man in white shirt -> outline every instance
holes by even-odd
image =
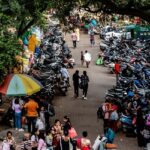
[[[43,121],[42,121],[40,117],[36,120],[36,129],[37,127],[38,131],[43,130],[45,130],[45,126]]]
[[[86,50],[84,55],[84,59],[86,63],[87,68],[88,68],[92,58],[91,59],[91,54]]]

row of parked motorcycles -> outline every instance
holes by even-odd
[[[100,44],[100,48],[103,52],[101,58],[102,56],[104,66],[108,67],[108,69],[110,73],[114,73],[114,70],[115,60],[119,60],[120,61],[121,71],[117,85],[107,91],[106,94],[105,101],[114,104],[118,106],[119,120],[121,123],[122,130],[127,133],[133,131],[136,136],[137,132],[136,128],[137,110],[139,104],[143,117],[145,125],[146,126],[150,128],[150,73],[150,40],[124,40],[118,41],[118,39],[112,39],[108,42],[109,41],[104,41]],[[135,95],[138,95],[139,101],[137,102],[134,101]],[[129,104],[133,105],[133,107],[129,107]],[[104,113],[103,111],[102,114]]]
[[[59,27],[54,26],[52,27],[51,25],[47,31],[41,43],[40,48],[40,53],[36,54],[35,53],[34,63],[30,71],[30,75],[31,75],[35,78],[40,81],[44,88],[38,93],[37,94],[41,96],[47,97],[50,102],[58,92],[63,95],[65,96],[67,91],[68,87],[69,84],[67,79],[62,77],[61,68],[65,67],[64,64],[64,60],[69,57],[71,53],[66,43],[65,42],[62,32]]]
[[[39,52],[34,54],[34,62],[32,65],[28,74],[32,76],[39,81],[40,81],[43,86],[42,90],[34,95],[32,96],[38,96],[38,98],[43,98],[47,100],[50,104],[56,94],[57,92],[57,95],[60,94],[65,96],[67,92],[68,86],[68,80],[62,77],[61,68],[65,67],[64,66],[64,59],[66,59],[71,53],[69,49],[64,40],[63,35],[59,27],[55,26],[50,26],[44,36],[43,40],[41,41],[40,50]],[[7,125],[12,127],[13,125],[13,115],[12,107],[10,107],[4,116],[3,115],[2,122],[4,122],[8,124]]]

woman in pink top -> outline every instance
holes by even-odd
[[[77,36],[75,32],[74,30],[71,36],[73,43],[73,47],[76,48]]]
[[[22,108],[19,103],[19,99],[17,98],[16,97],[15,102],[13,105],[13,109],[15,113],[15,125],[16,129],[21,129],[21,110]]]
[[[38,149],[36,150],[46,150],[46,145],[44,132],[40,131],[39,134],[38,139],[39,137],[38,145]]]

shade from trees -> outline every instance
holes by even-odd
[[[80,6],[89,12],[93,13],[102,12],[103,12],[107,14],[111,14],[114,13],[118,14],[125,15],[137,16],[147,21],[148,22],[150,22],[150,0],[82,0],[81,3],[82,6]]]

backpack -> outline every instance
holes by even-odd
[[[100,106],[97,111],[97,117],[98,119],[102,119],[104,117],[103,113],[102,106]]]

